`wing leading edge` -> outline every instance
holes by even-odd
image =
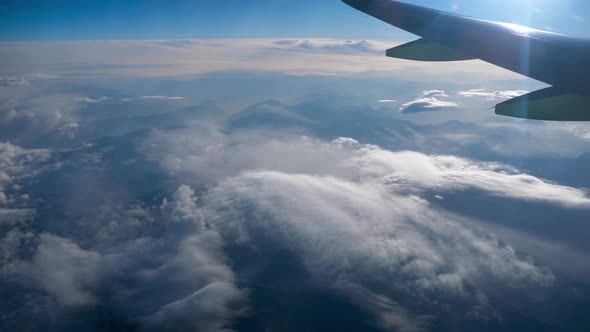
[[[546,31],[538,30],[507,23],[488,21],[427,8],[391,0],[341,0],[351,6],[392,25],[422,37],[421,39],[387,50],[387,56],[418,61],[452,61],[478,59],[546,83],[555,87],[547,94],[533,93],[498,105],[495,112],[502,115],[537,119],[563,121],[588,121],[590,117],[590,67],[587,62],[590,57],[590,40]],[[581,109],[574,111],[562,109],[573,105]],[[552,111],[547,108],[548,104],[553,105]],[[548,99],[551,103],[543,103]]]

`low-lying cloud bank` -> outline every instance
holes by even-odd
[[[215,72],[240,71],[256,71],[298,75],[329,75],[363,73],[367,72],[388,75],[400,75],[412,81],[453,76],[457,82],[460,78],[466,82],[516,78],[516,75],[504,70],[499,70],[479,61],[464,62],[460,67],[451,68],[437,64],[405,61],[385,57],[384,52],[397,43],[365,40],[346,40],[310,38],[306,39],[229,39],[207,40],[193,39],[181,40],[117,41],[26,42],[16,43],[6,42],[0,43],[0,63],[4,72],[13,75],[0,80],[0,86],[19,84],[24,76],[17,76],[28,73],[31,67],[46,73],[80,77],[103,75],[138,77],[163,77],[199,75]],[[40,57],[30,57],[29,54],[40,54]]]

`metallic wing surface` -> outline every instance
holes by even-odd
[[[388,50],[386,54],[390,57],[420,61],[454,61],[478,59],[551,85],[551,87],[541,90],[496,105],[496,113],[501,115],[531,119],[561,121],[590,121],[590,39],[575,37],[557,33],[539,30],[513,24],[484,20],[431,9],[391,0],[342,0],[347,4],[376,18],[421,37],[417,40]]]

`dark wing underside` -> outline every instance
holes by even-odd
[[[590,117],[590,83],[590,40],[505,23],[482,20],[426,8],[391,0],[342,0],[353,7],[390,24],[423,38],[388,50],[386,55],[397,58],[421,61],[451,61],[479,59],[548,84],[555,87],[541,94],[535,93],[498,105],[496,112],[503,115],[546,120],[573,121],[588,121]],[[576,106],[576,110],[568,109]]]

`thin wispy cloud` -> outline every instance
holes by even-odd
[[[530,91],[522,90],[513,90],[493,91],[489,91],[485,89],[470,89],[472,90],[461,91],[457,93],[458,96],[465,97],[480,97],[485,98],[489,100],[500,99],[511,99],[528,93]]]
[[[159,96],[155,95],[157,96],[143,96],[138,98],[138,99],[143,100],[181,100],[185,98],[186,97],[172,96]]]
[[[25,86],[29,85],[33,81],[42,80],[57,79],[60,77],[56,75],[45,74],[39,73],[34,73],[32,74],[24,74],[9,76],[0,76],[0,87],[21,86]]]

